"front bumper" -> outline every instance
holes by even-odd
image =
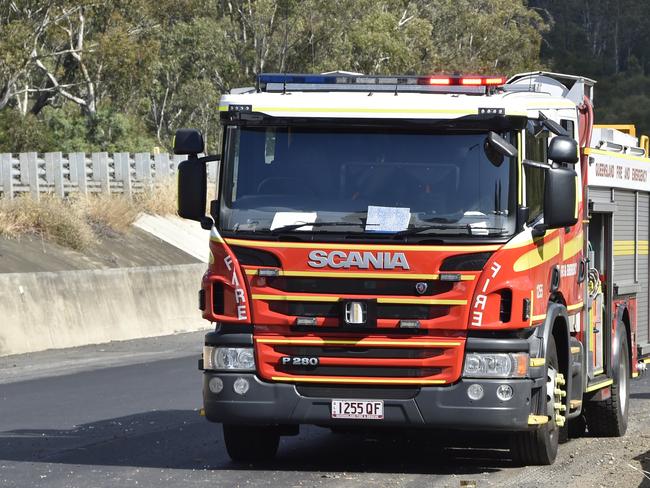
[[[463,379],[454,385],[399,389],[391,387],[381,388],[355,388],[330,385],[312,388],[291,384],[264,382],[254,374],[220,373],[204,371],[203,398],[206,417],[209,421],[236,424],[314,424],[326,426],[361,425],[447,428],[481,430],[527,430],[535,427],[528,425],[528,418],[531,411],[531,392],[539,380],[525,379],[494,380],[490,379]],[[331,399],[382,399],[384,403],[384,420],[352,420],[332,419],[330,409]],[[497,386],[508,383],[514,389],[514,395],[508,402],[500,401],[496,395]],[[481,400],[473,401],[467,397],[467,387],[477,383],[483,387],[484,395]],[[234,392],[233,383],[238,378],[245,378],[251,384],[249,389],[243,396]],[[208,388],[209,380],[216,376],[223,380],[223,391],[214,395]]]

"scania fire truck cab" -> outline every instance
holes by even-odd
[[[647,342],[647,294],[638,302],[639,282],[614,282],[616,183],[606,181],[612,162],[603,162],[601,184],[612,193],[589,200],[588,179],[596,157],[645,159],[630,134],[617,154],[604,147],[591,148],[593,79],[541,72],[520,74],[509,79],[480,76],[370,76],[337,72],[323,75],[260,74],[255,87],[222,95],[219,108],[223,132],[222,156],[199,157],[205,148],[199,131],[184,128],[176,133],[175,152],[189,156],[179,167],[179,216],[196,220],[211,231],[209,264],[199,295],[203,317],[216,325],[206,336],[202,361],[204,413],[208,420],[223,423],[226,446],[232,459],[254,461],[275,456],[280,435],[296,433],[300,425],[479,429],[511,432],[513,458],[527,464],[552,464],[561,439],[586,421],[592,434],[622,435],[626,430],[629,376],[637,374],[636,319],[643,307]],[[639,192],[647,206],[648,186],[640,168],[636,177],[636,197],[635,232],[618,250],[633,251],[635,269],[647,278],[648,212],[638,219]],[[217,196],[206,213],[206,161],[220,159]],[[638,261],[644,245],[645,261]]]

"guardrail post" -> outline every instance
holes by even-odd
[[[121,177],[123,184],[123,190],[125,197],[131,200],[132,198],[132,181],[131,177],[130,154],[128,153],[123,153],[120,166],[121,166]]]
[[[19,160],[20,160],[21,180],[23,184],[28,184],[30,189],[30,193],[33,198],[38,201],[40,199],[39,176],[39,170],[38,166],[37,153],[33,152],[29,152],[27,153],[20,153]]]
[[[135,161],[136,179],[141,180],[144,184],[146,186],[150,185],[151,179],[151,159],[149,153],[135,153]]]
[[[167,179],[170,175],[170,162],[168,153],[160,153],[154,155],[154,159],[155,177],[156,180]]]
[[[82,195],[86,196],[88,191],[87,187],[87,183],[86,160],[85,153],[75,152],[77,153],[70,153],[69,158],[71,170],[71,175],[73,172],[76,176],[76,182],[78,186],[78,190]]]
[[[92,153],[92,157],[93,181],[99,181],[101,190],[104,193],[110,194],[109,172],[108,161],[108,153],[104,152],[97,153]]]
[[[2,185],[3,193],[3,197],[9,199],[13,199],[14,195],[13,180],[13,168],[12,153],[2,153],[0,156],[0,170]]]
[[[63,175],[63,167],[62,152],[54,152],[45,154],[46,181],[54,186],[54,194],[62,198],[64,197]]]

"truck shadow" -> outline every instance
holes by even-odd
[[[507,436],[495,434],[475,434],[426,431],[408,435],[399,430],[386,430],[371,432],[333,433],[328,429],[313,427],[303,427],[299,436],[283,438],[277,458],[273,462],[258,466],[242,465],[231,462],[227,455],[219,425],[209,424],[193,410],[167,410],[150,412],[80,425],[70,429],[25,429],[0,432],[0,460],[25,462],[199,470],[331,471],[427,474],[472,474],[492,472],[513,466],[507,448]]]
[[[634,458],[637,462],[638,460],[644,473],[642,474],[644,475],[643,479],[638,488],[650,488],[650,477],[649,479],[650,473],[650,451],[646,451],[646,452]]]

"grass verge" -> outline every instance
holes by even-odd
[[[86,196],[72,195],[64,200],[53,195],[43,194],[38,202],[26,194],[12,200],[0,199],[0,236],[7,238],[18,238],[25,235],[35,235],[75,250],[84,250],[96,243],[99,237],[125,233],[141,212],[162,215],[174,214],[176,210],[176,190],[174,180],[155,186],[135,195],[132,201],[120,195],[92,194]]]

